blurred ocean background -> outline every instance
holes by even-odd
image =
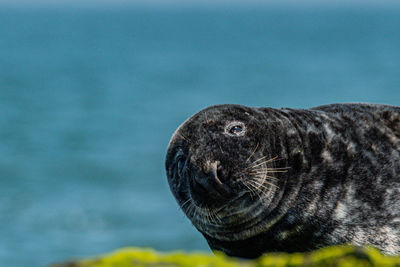
[[[151,247],[163,251],[182,249],[209,251],[206,242],[183,215],[169,191],[164,169],[164,158],[169,139],[175,130],[186,118],[209,105],[224,103],[235,103],[253,106],[288,107],[305,108],[334,102],[368,102],[400,105],[400,8],[396,6],[362,6],[362,2],[352,6],[243,6],[187,7],[141,7],[129,6],[88,8],[2,7],[0,11],[0,266],[42,266],[54,262],[104,253],[123,246]]]

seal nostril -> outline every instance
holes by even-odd
[[[215,162],[208,162],[206,163],[201,175],[199,175],[195,176],[195,180],[204,187],[210,187],[214,185],[215,184],[222,184],[222,183],[219,178],[218,173],[219,162],[217,161],[213,161]]]
[[[221,180],[220,179],[221,175],[220,177],[221,172],[220,171],[221,169],[218,161],[216,161],[210,164],[211,167],[210,170],[210,177],[215,180],[218,184],[222,185],[223,184]]]
[[[220,168],[217,170],[217,174],[216,172],[218,180],[222,183],[221,184],[225,182],[227,180],[225,179],[224,178],[223,172],[222,168]]]

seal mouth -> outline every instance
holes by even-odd
[[[225,172],[223,176],[218,170],[219,164],[214,163],[208,172],[197,172],[190,175],[188,181],[188,193],[186,197],[189,203],[190,208],[183,210],[199,231],[205,234],[225,240],[235,239],[249,236],[260,230],[253,229],[253,226],[260,224],[264,220],[267,225],[270,220],[265,220],[275,207],[276,201],[273,201],[276,193],[281,185],[279,181],[275,176],[276,173],[284,173],[288,171],[289,167],[282,167],[268,166],[268,164],[279,160],[278,156],[272,157],[261,156],[250,162],[243,168],[234,172]]]
[[[196,205],[194,201],[191,197],[186,201],[191,203],[189,203],[184,210],[186,214],[193,224],[200,232],[205,233],[211,236],[220,236],[220,235],[228,237],[228,239],[251,227],[253,224],[258,222],[265,211],[265,208],[262,201],[252,199],[249,192],[242,192],[235,197],[228,200],[223,203],[221,203],[219,207],[201,206]]]

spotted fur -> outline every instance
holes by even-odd
[[[207,108],[194,115],[181,125],[171,139],[166,156],[166,169],[170,188],[180,206],[196,228],[203,234],[212,249],[221,251],[233,256],[253,258],[270,251],[303,252],[330,245],[349,243],[357,245],[373,245],[386,254],[400,254],[400,107],[369,104],[334,104],[308,109],[291,109],[253,108],[237,105],[220,105]],[[233,134],[229,132],[230,126],[238,124]]]

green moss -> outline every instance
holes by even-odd
[[[379,251],[373,248],[360,248],[348,246],[337,246],[335,247],[328,247],[308,253],[295,253],[291,254],[283,253],[268,253],[257,259],[253,260],[245,260],[229,257],[221,253],[216,253],[216,256],[205,253],[187,253],[183,252],[163,253],[157,252],[151,249],[131,248],[120,249],[114,252],[94,258],[52,265],[52,267],[130,267],[134,266],[139,267],[184,267],[188,266],[199,267],[250,267],[311,266],[333,266],[337,267],[370,266],[400,266],[400,257],[394,257],[382,255]]]

